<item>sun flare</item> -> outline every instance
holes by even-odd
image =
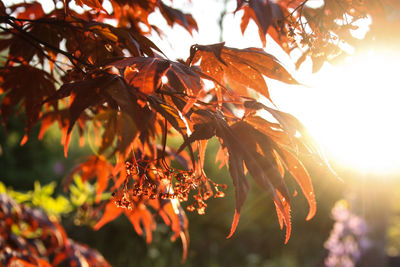
[[[400,170],[400,90],[399,81],[400,75],[399,71],[400,55],[393,53],[375,52],[371,51],[362,55],[351,58],[339,66],[328,66],[316,75],[311,97],[318,102],[311,104],[304,108],[302,117],[310,132],[330,156],[338,162],[365,172],[373,172],[386,173]]]

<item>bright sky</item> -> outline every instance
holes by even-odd
[[[369,53],[351,58],[339,66],[334,67],[329,65],[325,66],[323,70],[312,77],[312,88],[293,88],[281,89],[287,93],[279,98],[280,108],[294,114],[306,125],[310,132],[330,156],[346,166],[355,168],[365,173],[369,172],[387,174],[400,171],[400,121],[398,117],[400,113],[400,106],[398,102],[400,98],[400,87],[398,81],[398,63],[400,59],[400,54],[380,51],[370,51]]]
[[[190,46],[194,44],[211,44],[220,42],[220,29],[218,25],[220,14],[224,7],[224,0],[206,0],[196,1],[180,0],[174,0],[172,6],[188,13],[191,13],[197,22],[199,27],[199,32],[194,32],[192,37],[184,28],[178,25],[170,28],[160,14],[155,13],[150,16],[149,21],[162,29],[169,40],[159,39],[156,35],[152,38],[171,59],[178,57],[186,59],[189,55]],[[223,21],[223,40],[226,44],[226,46],[238,48],[255,47],[263,47],[259,38],[256,24],[251,20],[244,36],[240,30],[240,26],[242,11],[238,11],[235,16],[233,12],[236,8],[236,0],[227,0],[227,13]],[[286,54],[280,50],[274,42],[270,40],[267,45],[266,52],[272,52],[282,60],[289,60]]]

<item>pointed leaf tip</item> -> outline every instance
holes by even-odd
[[[184,264],[187,258],[188,246],[189,241],[188,238],[184,232],[180,232],[180,236],[182,244],[182,253],[181,264]]]
[[[97,231],[98,230],[106,224],[111,221],[115,219],[122,213],[123,209],[116,206],[115,205],[112,201],[111,201],[107,203],[104,213],[102,217],[96,224],[93,228]]]
[[[312,219],[315,215],[315,212],[312,212],[310,209],[309,212],[307,215],[305,220],[308,221]]]
[[[29,135],[25,134],[20,142],[20,146],[21,146],[25,145],[28,140],[28,136]]]
[[[68,150],[70,142],[71,133],[67,134],[67,135],[65,139],[64,146],[64,154],[65,158],[67,158]]]
[[[231,228],[230,233],[227,237],[227,239],[231,238],[235,231],[237,227],[239,221],[240,215],[240,214],[236,209],[235,212]]]
[[[278,198],[279,196],[279,201],[274,200],[275,208],[276,206],[276,211],[278,218],[279,223],[281,230],[285,225],[286,227],[286,233],[285,242],[283,243],[287,244],[288,240],[290,239],[291,231],[291,225],[290,210],[290,206],[287,202],[283,201],[284,199],[280,192],[276,191]]]
[[[292,229],[288,228],[287,227],[285,240],[284,244],[286,245],[288,242],[290,238],[291,230]]]

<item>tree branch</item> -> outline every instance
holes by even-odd
[[[0,21],[5,23],[7,24],[19,32],[21,37],[23,36],[25,37],[24,39],[28,41],[26,38],[27,38],[36,42],[52,50],[57,53],[61,54],[68,58],[69,60],[74,66],[76,68],[82,72],[84,72],[81,67],[76,63],[78,63],[87,67],[92,67],[92,65],[76,57],[70,53],[63,50],[45,41],[40,39],[26,31],[24,29],[13,22],[14,17],[4,16],[0,16]],[[12,34],[17,34],[12,31],[7,30]],[[42,49],[37,47],[37,45],[34,45],[37,49],[42,50]],[[29,43],[33,45],[32,41]]]

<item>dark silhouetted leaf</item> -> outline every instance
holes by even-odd
[[[259,36],[262,42],[264,47],[266,46],[266,35],[269,34],[285,51],[289,52],[289,38],[288,40],[286,29],[284,25],[285,20],[291,19],[289,11],[280,4],[285,1],[275,2],[277,1],[261,0],[254,0],[248,1],[248,4],[245,4],[243,0],[238,0],[236,12],[239,10],[243,10],[244,12],[242,19],[241,26],[241,30],[243,34],[247,27],[251,18],[257,24],[259,31]]]
[[[33,125],[37,122],[40,116],[42,108],[41,104],[45,98],[47,98],[55,93],[55,80],[49,73],[31,66],[25,65],[13,67],[4,67],[0,68],[0,91],[6,93],[2,100],[1,107],[1,113],[4,124],[8,118],[12,113],[12,112],[18,104],[22,102],[27,119],[26,128],[26,133],[28,134]],[[55,106],[54,100],[51,104]]]
[[[167,22],[171,27],[175,23],[177,23],[183,27],[192,34],[193,29],[194,30],[198,30],[197,24],[196,22],[190,14],[185,14],[179,10],[170,7],[166,5],[161,1],[160,0],[160,5],[159,7],[162,14],[167,21]]]

